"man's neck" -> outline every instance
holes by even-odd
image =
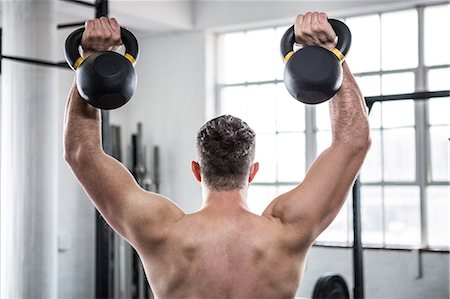
[[[215,209],[219,210],[223,212],[228,211],[248,210],[247,202],[246,198],[247,196],[247,192],[246,188],[227,191],[216,191],[205,188],[203,190],[203,202],[202,209],[215,210]]]

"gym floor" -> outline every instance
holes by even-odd
[[[417,0],[369,1],[111,1],[107,7],[99,7],[108,1],[86,2],[54,0],[45,2],[49,6],[31,11],[2,1],[2,55],[44,60],[51,63],[40,65],[3,58],[2,62],[0,107],[2,140],[1,157],[1,298],[5,298],[5,285],[26,272],[27,264],[39,263],[52,270],[46,286],[36,285],[36,289],[49,288],[41,294],[62,298],[151,298],[139,262],[130,246],[104,224],[64,160],[62,143],[64,108],[75,75],[69,68],[50,65],[64,61],[63,46],[66,38],[81,22],[102,12],[114,17],[136,35],[140,49],[136,70],[138,80],[136,93],[128,104],[104,116],[106,149],[132,170],[137,170],[133,153],[143,153],[136,158],[146,167],[138,179],[141,185],[171,198],[188,213],[196,211],[201,205],[201,188],[192,176],[189,162],[196,159],[195,140],[197,130],[207,120],[220,114],[234,114],[246,120],[257,133],[256,158],[260,163],[260,170],[249,191],[249,206],[254,213],[261,213],[270,201],[302,180],[310,164],[330,142],[331,132],[327,102],[316,106],[304,105],[291,98],[282,82],[284,65],[279,53],[279,40],[297,14],[309,11],[325,11],[331,17],[343,20],[352,31],[353,43],[346,59],[366,97],[374,100],[369,119],[372,132],[372,146],[361,172],[361,206],[364,298],[449,298],[449,200],[450,76],[450,38],[450,6],[448,1]],[[319,238],[311,250],[302,283],[297,293],[298,298],[311,298],[317,281],[325,273],[338,273],[344,278],[352,295],[354,283],[352,194],[332,224]],[[52,251],[37,263],[29,256],[19,265],[10,264],[9,254],[17,250],[27,256],[29,244],[36,244],[47,241],[43,249]],[[7,227],[18,227],[23,236],[22,243],[9,247]],[[53,28],[53,42],[45,33],[38,36],[32,27]],[[28,210],[22,215],[10,199],[15,197]],[[16,28],[20,14],[6,14],[12,9],[24,13],[21,27]],[[33,199],[16,190],[35,190],[40,190]],[[413,99],[415,92],[438,92],[424,98]],[[23,177],[9,176],[13,166],[25,173]],[[15,97],[26,98],[24,108],[10,100]],[[42,166],[42,171],[28,171],[34,162]],[[39,90],[42,85],[49,89],[43,93]],[[33,237],[34,229],[42,232]]]

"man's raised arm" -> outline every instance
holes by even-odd
[[[181,217],[183,213],[176,205],[169,200],[159,195],[141,189],[127,169],[118,161],[104,153],[101,142],[101,121],[100,110],[89,105],[80,95],[75,84],[72,85],[66,109],[64,133],[64,150],[66,160],[98,210],[111,226],[135,246],[139,246],[141,239],[145,238],[147,246],[149,241],[153,240],[157,242],[162,236],[165,226]],[[94,20],[87,21],[82,40],[82,46],[84,50],[84,57],[95,51],[108,50],[120,44],[120,27],[114,19],[101,18]]]
[[[330,102],[330,111],[332,127],[332,143],[314,162],[308,171],[303,181],[299,186],[275,199],[266,210],[265,214],[278,218],[295,232],[299,232],[298,240],[310,245],[315,239],[333,220],[339,212],[358,173],[371,143],[370,136],[370,131],[364,99],[358,86],[345,61],[343,67],[343,82],[339,91]],[[297,17],[296,24],[296,37],[298,42],[309,45],[318,45],[329,48],[333,48],[335,35],[324,14],[315,13]]]

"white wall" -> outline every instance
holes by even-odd
[[[438,0],[358,0],[336,1],[311,1],[299,0],[295,1],[291,0],[265,1],[241,0],[230,1],[224,0],[217,0],[213,1],[205,0],[199,0],[194,2],[193,16],[195,28],[199,29],[229,30],[263,26],[284,25],[294,21],[296,15],[310,11],[322,11],[327,12],[329,16],[334,17],[350,16],[384,10],[382,11],[413,7],[420,4],[442,2]]]

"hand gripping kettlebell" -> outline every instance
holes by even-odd
[[[124,55],[111,51],[106,51],[96,52],[92,54],[85,59],[81,57],[78,48],[81,43],[81,38],[85,28],[80,28],[71,33],[66,40],[65,45],[65,58],[70,67],[77,72],[77,76],[76,80],[79,93],[88,103],[95,107],[106,110],[114,109],[123,105],[129,101],[136,90],[137,78],[134,66],[138,58],[138,44],[134,35],[126,29],[121,28],[121,38],[126,50]]]
[[[318,104],[328,100],[333,97],[342,85],[343,75],[341,64],[351,45],[351,33],[349,29],[343,22],[333,19],[328,19],[338,38],[337,46],[331,51],[322,47],[316,46],[306,46],[294,53],[293,46],[295,41],[294,30],[294,25],[286,31],[281,40],[280,47],[281,53],[285,63],[284,78],[284,82],[289,93],[299,101],[308,104]]]

